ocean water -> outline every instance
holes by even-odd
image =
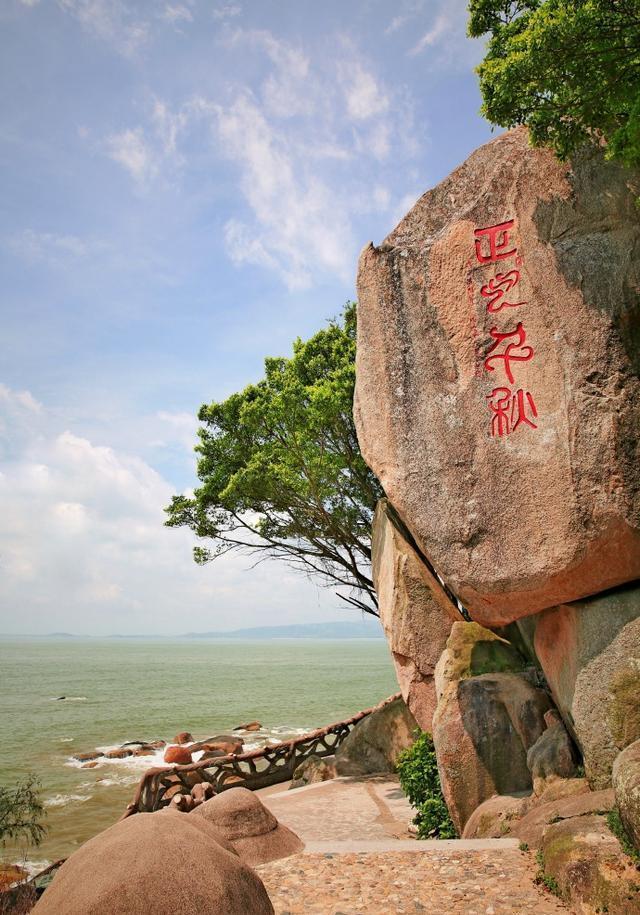
[[[30,772],[38,776],[46,809],[47,836],[38,849],[6,848],[4,858],[16,861],[26,859],[35,867],[70,854],[78,845],[117,820],[132,797],[139,778],[146,768],[161,762],[161,756],[99,762],[96,768],[84,769],[70,758],[75,753],[115,747],[129,741],[171,740],[180,731],[190,731],[196,740],[227,732],[246,721],[259,720],[264,727],[258,734],[246,736],[248,749],[270,740],[284,739],[349,716],[398,691],[386,640],[307,640],[247,641],[190,640],[4,639],[0,645],[0,782],[10,786]]]

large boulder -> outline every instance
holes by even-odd
[[[607,913],[611,915],[637,915],[640,910],[640,885],[637,871],[630,859],[625,855],[618,840],[609,830],[604,816],[592,814],[562,819],[548,826],[543,836],[541,848],[544,876],[554,879],[561,897],[582,913]]]
[[[333,757],[320,757],[314,754],[301,762],[294,771],[291,783],[289,788],[292,789],[333,779],[336,775],[335,764]]]
[[[512,828],[512,835],[533,848],[539,848],[548,827],[554,823],[590,814],[602,814],[611,810],[614,804],[614,795],[611,789],[593,792],[589,790],[585,791],[578,789],[578,793],[563,797],[552,799],[543,796],[539,801],[527,806],[522,817]]]
[[[639,176],[591,149],[563,163],[548,149],[530,147],[525,128],[507,132],[474,152],[462,166],[421,198],[379,247],[367,246],[361,254],[358,278],[358,332],[355,416],[361,451],[424,555],[477,621],[491,627],[640,578],[640,344],[640,260],[635,255],[640,245]]]
[[[640,587],[629,586],[609,593],[544,611],[536,620],[534,640],[535,650],[558,708],[582,751],[587,776],[593,788],[603,788],[610,784],[612,766],[619,752],[640,736]]]
[[[632,842],[640,853],[640,740],[637,740],[623,751],[617,758],[613,767],[613,785],[617,806],[624,825]]]
[[[408,533],[387,501],[383,499],[379,502],[374,516],[372,538],[372,571],[382,625],[391,650],[399,685],[404,699],[420,727],[430,733],[437,700],[433,677],[436,664],[445,646],[453,621],[461,619],[460,613],[437,579],[419,555]]]
[[[433,737],[443,794],[456,829],[461,833],[468,819],[478,806],[494,794],[511,794],[530,791],[532,787],[531,775],[527,765],[527,752],[536,742],[545,728],[544,715],[550,706],[547,694],[520,675],[512,673],[489,673],[459,681],[447,689],[440,699],[433,723]]]
[[[273,915],[273,908],[259,876],[232,851],[225,840],[206,819],[174,812],[163,812],[151,814],[136,814],[116,824],[85,843],[63,864],[33,911],[40,915],[145,915],[152,911],[156,915],[198,915],[223,912],[227,915]]]
[[[356,724],[351,732],[337,750],[335,756],[335,766],[337,774],[341,776],[356,776],[394,771],[396,762],[400,752],[412,744],[417,723],[403,700],[399,698],[376,710]]]
[[[189,816],[203,818],[215,828],[233,848],[240,858],[249,865],[254,866],[298,853],[304,848],[302,841],[287,827],[282,825],[262,803],[255,793],[243,787],[236,787],[225,791],[195,808]]]

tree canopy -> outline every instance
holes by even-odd
[[[492,123],[505,127],[527,124],[533,144],[551,146],[562,159],[586,143],[606,143],[608,155],[630,165],[640,165],[640,0],[482,0],[469,0],[469,34],[475,37],[490,34],[486,56],[478,68],[483,102],[482,112]]]
[[[176,495],[167,509],[167,526],[187,526],[210,544],[194,547],[194,558],[201,564],[236,549],[259,557],[277,557],[337,588],[341,599],[377,616],[375,595],[370,574],[370,532],[373,510],[382,490],[360,455],[352,414],[355,375],[355,306],[350,302],[341,317],[306,341],[295,340],[292,358],[266,358],[264,379],[223,401],[201,406],[199,413],[198,475],[202,484],[191,497]]]

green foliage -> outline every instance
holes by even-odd
[[[21,783],[14,787],[6,787],[0,786],[0,845],[4,846],[9,841],[17,841],[24,840],[33,845],[39,845],[46,832],[46,827],[40,822],[44,815],[44,810],[38,794],[39,784],[34,776],[30,775]]]
[[[637,0],[505,0],[469,0],[469,35],[476,37],[489,33],[488,51],[478,70],[483,101],[482,113],[493,123],[505,127],[527,124],[533,144],[551,146],[562,159],[586,143],[607,143],[609,155],[628,165],[640,165],[640,5]]]
[[[189,526],[199,538],[212,541],[212,546],[194,548],[194,558],[201,564],[234,549],[260,556],[281,558],[324,581],[347,589],[342,599],[377,616],[375,595],[370,575],[370,534],[372,514],[382,490],[360,454],[352,414],[355,379],[355,304],[347,303],[341,321],[334,321],[307,341],[295,340],[292,358],[266,358],[264,379],[223,401],[200,407],[198,475],[202,483],[192,497],[176,495],[168,509],[168,526]]]
[[[619,841],[624,852],[633,860],[636,865],[640,865],[640,852],[632,842],[627,832],[623,823],[618,808],[613,808],[607,814],[607,824],[609,828]]]
[[[417,812],[413,822],[418,828],[418,838],[423,839],[435,838],[446,839],[457,838],[457,834],[442,794],[435,753],[432,737],[428,733],[416,731],[416,738],[413,744],[399,755],[396,767],[402,789],[412,805],[416,808]]]

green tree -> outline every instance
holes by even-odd
[[[458,837],[443,796],[433,740],[430,734],[416,730],[414,744],[401,752],[396,762],[396,768],[402,790],[417,811],[413,821],[418,829],[418,838],[423,839],[439,838],[444,840]]]
[[[344,601],[377,616],[375,595],[370,574],[370,533],[373,510],[382,490],[360,455],[352,414],[355,373],[355,305],[348,302],[341,321],[333,321],[307,341],[295,340],[292,358],[266,358],[264,379],[221,402],[202,406],[199,412],[198,476],[202,483],[193,496],[175,495],[168,509],[167,526],[186,526],[212,545],[194,548],[194,558],[201,564],[235,549],[266,558],[278,558],[321,579],[323,583],[341,587],[337,593]]]
[[[629,165],[640,165],[640,0],[515,0],[469,0],[469,35],[476,37],[489,33],[487,54],[478,69],[483,100],[482,112],[492,123],[505,127],[527,124],[533,144],[551,146],[562,159],[586,143],[607,145],[607,154]]]
[[[33,845],[39,845],[46,832],[46,827],[40,822],[44,815],[44,810],[38,792],[39,785],[34,776],[30,775],[25,780],[14,787],[6,787],[0,786],[0,845],[4,846],[9,841],[17,841],[24,840]]]

